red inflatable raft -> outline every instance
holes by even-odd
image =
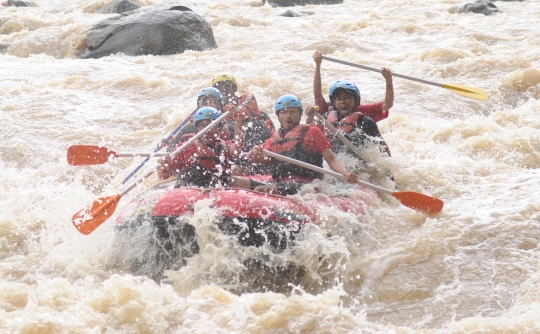
[[[123,235],[125,240],[134,240],[133,231],[143,227],[152,229],[151,233],[154,251],[149,252],[148,258],[137,260],[138,263],[155,262],[154,273],[144,273],[159,280],[163,270],[177,268],[183,264],[184,259],[198,253],[196,229],[189,223],[198,209],[197,202],[205,201],[199,208],[205,209],[210,208],[218,210],[218,218],[216,224],[221,232],[234,237],[240,246],[251,246],[260,247],[267,244],[272,252],[279,253],[293,244],[296,237],[304,224],[318,224],[324,222],[329,208],[333,208],[359,216],[364,215],[367,202],[378,195],[372,190],[358,186],[346,194],[331,196],[313,193],[302,196],[297,195],[289,197],[270,195],[252,191],[232,188],[212,189],[190,188],[173,188],[171,182],[154,187],[139,195],[120,210],[116,224],[116,229],[119,236]]]

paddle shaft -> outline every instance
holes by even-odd
[[[178,154],[190,145],[196,140],[205,134],[208,130],[224,121],[229,115],[230,112],[226,112],[214,121],[212,122],[179,147],[169,154],[171,158]],[[124,190],[120,195],[122,196],[126,194],[130,191],[137,185],[144,180],[153,174],[157,170],[153,169],[146,174],[138,180],[133,184]]]
[[[355,146],[348,140],[346,139],[344,135],[340,132],[329,122],[319,113],[316,110],[314,113],[316,117],[320,120],[324,122],[325,126],[334,134],[337,135],[340,140],[350,149],[361,159],[367,162],[368,161],[368,157],[364,154]]]
[[[157,152],[163,147],[160,144],[156,149],[135,168],[122,182],[122,184],[125,184],[138,170],[144,166],[146,162],[148,162],[151,157],[155,155],[153,154]],[[194,109],[191,113],[183,122],[172,131],[170,135],[163,140],[165,142],[169,142],[172,138],[187,122],[191,116],[195,114],[195,112],[199,109]]]
[[[159,157],[164,156],[167,154],[165,153],[118,153],[117,152],[116,157]]]
[[[311,170],[331,176],[344,180],[345,179],[342,174],[309,164],[298,160],[294,159],[275,153],[271,152],[267,150],[263,150],[264,154],[265,154],[276,159],[291,163]],[[394,193],[387,189],[359,180],[358,179],[357,183],[364,186],[375,190],[385,194],[391,195]]]
[[[382,73],[382,70],[375,68],[346,61],[333,58],[323,55],[322,58],[333,62],[339,63],[350,66],[368,70],[380,73]],[[392,76],[398,77],[426,84],[444,88],[443,84],[430,81],[417,78],[399,74],[392,72],[391,73]]]

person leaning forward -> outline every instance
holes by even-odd
[[[242,122],[245,132],[245,142],[244,153],[248,152],[256,145],[261,145],[274,135],[275,127],[272,121],[268,115],[260,110],[254,95],[251,93],[246,93],[240,96],[235,96],[238,86],[234,77],[228,73],[218,73],[212,80],[212,86],[218,89],[223,93],[224,103],[224,111],[232,110],[232,108],[241,108],[242,112],[248,115]],[[234,162],[236,163],[233,169],[233,175],[269,174],[270,172],[267,167],[252,163],[247,157],[242,156]]]
[[[322,179],[324,174],[286,162],[264,156],[263,149],[283,155],[319,167],[323,167],[323,158],[334,171],[342,174],[347,182],[356,184],[357,178],[356,174],[347,172],[343,164],[331,150],[331,146],[323,133],[316,125],[300,124],[303,108],[300,99],[294,95],[283,95],[275,102],[275,110],[281,126],[275,134],[262,145],[254,146],[250,153],[250,159],[256,162],[270,165],[274,184],[261,184],[253,190],[272,194],[287,195],[295,194],[302,185],[317,179]],[[313,109],[309,106],[308,110]]]
[[[208,188],[233,187],[251,189],[251,181],[246,178],[231,176],[231,163],[243,149],[243,130],[241,123],[242,113],[237,110],[232,112],[234,118],[238,120],[235,132],[237,139],[234,143],[220,139],[220,125],[216,125],[205,132],[202,136],[172,158],[168,155],[158,160],[159,164],[157,169],[159,178],[167,179],[175,174],[179,175],[175,187],[201,187]],[[200,132],[212,122],[220,117],[221,113],[217,109],[210,107],[203,107],[196,112],[194,116],[195,133]],[[184,143],[179,143],[176,149]]]

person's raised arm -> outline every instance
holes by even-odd
[[[313,82],[313,86],[315,105],[318,106],[320,110],[324,110],[324,105],[325,107],[326,103],[322,93],[321,74],[322,53],[318,51],[314,51],[313,58],[315,62],[315,70]]]
[[[394,94],[393,83],[392,79],[391,70],[387,68],[382,68],[382,74],[386,81],[386,87],[385,98],[383,102],[383,107],[382,105],[383,110],[387,111],[393,106],[394,98]]]
[[[345,179],[348,183],[356,183],[357,181],[357,175],[354,173],[349,173],[346,169],[343,164],[337,157],[333,152],[331,149],[327,148],[322,154],[324,158],[332,170],[343,175]]]

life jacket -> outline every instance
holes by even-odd
[[[229,157],[227,147],[224,141],[217,139],[213,150],[204,145],[198,140],[192,143],[196,146],[195,152],[192,156],[193,162],[185,168],[180,170],[178,176],[178,180],[175,187],[192,186],[209,188],[213,187],[215,188],[228,186],[231,181],[231,166],[229,162]],[[193,136],[186,135],[184,138]]]
[[[333,125],[336,129],[342,133],[345,137],[347,139],[357,146],[362,146],[364,143],[365,136],[362,136],[361,132],[354,130],[358,130],[358,123],[361,118],[366,117],[365,115],[357,111],[350,114],[344,117],[339,120],[338,115],[336,110],[333,110],[328,113],[327,117],[327,121]],[[329,142],[332,146],[332,150],[335,152],[339,151],[345,148],[347,148],[343,142],[334,134],[327,128],[325,128],[325,133]]]
[[[237,98],[234,96],[232,105],[236,106],[241,107],[241,111],[247,113],[253,117],[259,115],[260,111],[256,100],[254,95],[250,93],[246,93]],[[223,112],[230,111],[231,108],[229,104],[223,107]],[[247,101],[244,105],[244,103],[247,99]]]
[[[241,108],[241,112],[247,113],[249,116],[242,121],[245,131],[245,144],[243,152],[249,152],[253,146],[262,144],[272,137],[275,131],[275,127],[272,121],[268,115],[260,111],[254,95],[250,93],[246,93],[237,98],[233,98],[234,103],[232,104]],[[234,140],[234,121],[230,120],[229,122],[230,126],[230,140]],[[224,112],[230,111],[230,105],[226,105],[223,109]]]
[[[320,167],[323,167],[323,157],[321,154],[307,150],[303,143],[304,138],[307,131],[311,125],[304,124],[297,126],[291,130],[283,137],[279,131],[274,134],[272,138],[272,142],[269,150],[276,153],[307,163]],[[272,158],[271,166],[273,181],[282,181],[285,179],[310,181],[316,178],[322,179],[324,174],[299,166]]]

